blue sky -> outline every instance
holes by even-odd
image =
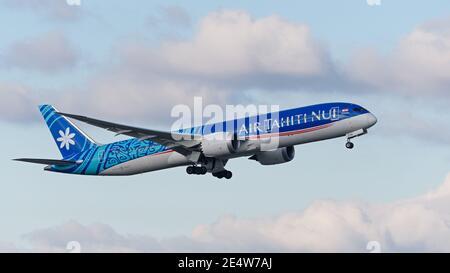
[[[232,214],[243,227],[248,223],[244,219],[254,219],[277,219],[290,212],[306,212],[319,202],[332,201],[338,211],[347,201],[368,204],[389,204],[419,196],[439,186],[449,172],[450,154],[449,102],[450,64],[450,3],[446,1],[382,1],[380,6],[370,6],[363,0],[333,1],[202,1],[118,1],[82,0],[81,6],[67,6],[63,0],[27,1],[2,0],[0,4],[0,22],[3,26],[0,41],[0,124],[2,131],[0,213],[3,217],[0,229],[0,242],[12,243],[17,248],[64,249],[63,241],[80,240],[91,231],[93,222],[109,226],[119,234],[140,234],[161,240],[185,236],[192,241],[215,238],[214,228],[228,226],[221,219]],[[19,157],[57,158],[59,154],[41,117],[36,105],[49,102],[64,110],[154,128],[170,128],[170,108],[177,103],[187,103],[195,95],[203,95],[211,103],[248,103],[279,104],[283,107],[293,107],[327,101],[351,101],[365,106],[380,119],[368,135],[355,140],[356,148],[350,152],[344,148],[344,138],[298,146],[293,163],[266,168],[243,158],[228,163],[235,176],[229,182],[218,181],[210,176],[187,176],[182,168],[128,177],[80,177],[43,172],[41,166],[25,165],[10,160]],[[113,135],[96,128],[80,124],[94,138],[104,143],[116,140]],[[345,243],[298,249],[303,250],[360,250]],[[218,245],[217,249],[260,250],[256,242],[247,245]],[[237,37],[236,43],[220,39],[239,29],[249,34]],[[272,60],[302,56],[287,67]],[[401,240],[391,250],[414,250]],[[284,48],[271,60],[257,54],[276,52],[278,48]],[[72,224],[85,233],[64,232]],[[282,243],[276,242],[276,250],[290,250],[298,248],[284,248]],[[222,33],[211,31],[210,26],[223,26]],[[177,243],[166,245],[167,250],[179,249]],[[423,244],[430,247],[422,250],[441,249],[439,245]],[[253,66],[253,58],[269,65]],[[237,51],[242,58],[232,59]],[[307,70],[318,64],[317,70]]]

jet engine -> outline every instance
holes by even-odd
[[[215,133],[204,136],[204,140],[202,140],[201,147],[203,154],[207,157],[222,157],[234,154],[238,151],[241,145],[242,140],[238,139],[237,134],[226,132],[222,132],[218,133]]]
[[[285,163],[290,161],[294,159],[295,154],[295,150],[293,146],[289,146],[287,147],[279,148],[275,150],[271,151],[261,151],[249,158],[250,159],[258,161],[260,164],[265,165],[272,165]]]

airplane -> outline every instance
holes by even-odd
[[[62,159],[19,158],[14,160],[47,165],[44,170],[53,172],[84,175],[119,176],[132,175],[181,166],[185,166],[188,174],[204,175],[210,172],[214,177],[230,179],[233,173],[224,167],[231,158],[246,157],[263,165],[271,165],[287,163],[293,160],[295,155],[295,145],[341,137],[346,137],[346,148],[350,149],[354,147],[352,139],[366,134],[368,129],[378,122],[376,116],[356,103],[334,102],[313,105],[230,120],[172,131],[164,131],[142,128],[110,122],[84,116],[60,112],[51,105],[40,105],[39,109],[62,155]],[[132,138],[103,145],[96,142],[70,120],[76,120],[111,131],[119,135],[125,135]],[[269,143],[274,140],[275,146],[270,149],[264,148],[265,143]]]

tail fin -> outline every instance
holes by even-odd
[[[49,105],[40,105],[39,108],[42,115],[47,124],[52,135],[64,159],[72,159],[78,154],[97,145],[94,140],[88,136],[69,120],[65,117],[57,113],[57,110],[53,106]]]

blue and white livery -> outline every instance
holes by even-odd
[[[264,165],[282,164],[291,161],[295,154],[295,145],[340,137],[347,137],[346,147],[351,149],[355,146],[350,139],[366,134],[368,128],[372,127],[377,121],[376,117],[366,109],[356,104],[338,102],[319,104],[276,112],[183,129],[173,132],[154,130],[119,124],[83,116],[58,112],[52,105],[41,105],[39,109],[62,155],[62,159],[44,159],[22,158],[15,160],[46,165],[45,170],[54,172],[84,175],[131,175],[180,166],[187,166],[186,170],[188,174],[204,174],[209,173],[218,178],[232,178],[232,173],[225,169],[228,160],[239,157],[247,157]],[[81,121],[120,134],[130,136],[130,139],[103,145],[96,142],[68,119],[70,118]]]

